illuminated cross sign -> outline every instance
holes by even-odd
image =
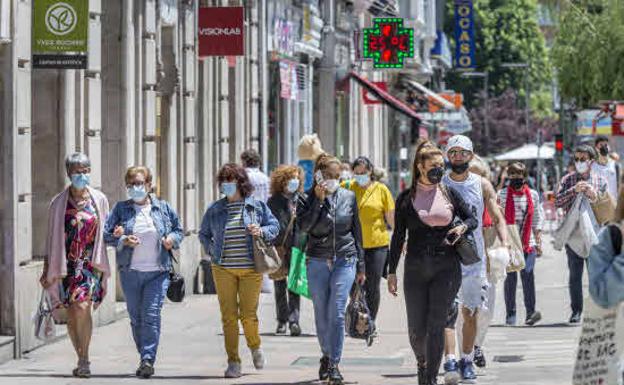
[[[374,68],[402,68],[404,65],[404,58],[414,57],[414,32],[412,28],[403,28],[403,19],[399,18],[373,18],[374,27],[363,29],[363,57],[374,61]]]

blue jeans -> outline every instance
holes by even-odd
[[[536,292],[535,285],[534,268],[536,260],[536,253],[532,252],[533,253],[525,253],[525,268],[520,273],[522,282],[524,301],[527,318],[535,312],[536,300]],[[514,316],[516,315],[516,304],[517,272],[507,273],[504,285],[504,291],[507,317]]]
[[[169,284],[169,272],[164,271],[144,272],[133,270],[120,271],[120,278],[127,305],[134,340],[142,361],[155,362],[161,329],[161,311]]]
[[[308,283],[314,310],[317,336],[319,341],[323,356],[329,357],[331,363],[337,365],[341,358],[345,333],[345,312],[350,291],[355,279],[356,269],[356,257],[349,258],[339,257],[335,261],[310,258],[307,263],[307,271]]]

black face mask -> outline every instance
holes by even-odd
[[[433,184],[439,184],[444,174],[444,168],[442,167],[436,167],[431,169],[427,172],[427,177],[429,181]]]
[[[460,164],[451,164],[451,168],[454,173],[458,174],[462,174],[466,171],[467,171],[469,167],[469,163],[467,161],[466,163]]]
[[[514,189],[518,190],[523,187],[524,183],[524,179],[522,178],[511,178],[510,181],[510,186]]]
[[[607,156],[609,153],[609,147],[607,146],[602,146],[604,147],[600,147],[599,150],[601,156]]]

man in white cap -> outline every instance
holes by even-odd
[[[488,286],[487,277],[487,268],[482,227],[483,223],[483,215],[485,206],[496,224],[497,233],[504,245],[508,245],[505,220],[497,204],[497,195],[491,183],[486,179],[469,171],[470,163],[474,156],[472,141],[468,137],[461,135],[455,135],[449,139],[446,152],[452,170],[444,176],[443,183],[459,192],[472,209],[479,221],[479,227],[473,232],[481,261],[475,264],[467,266],[462,265],[462,283],[459,294],[459,298],[463,320],[462,335],[461,358],[458,365],[453,354],[447,354],[445,368],[445,383],[450,384],[455,384],[460,376],[464,383],[476,383],[476,376],[473,363],[475,359],[475,351],[474,346],[477,333],[477,313],[486,303]]]

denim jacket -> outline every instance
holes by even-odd
[[[206,211],[202,220],[199,236],[201,242],[206,253],[210,255],[213,263],[219,265],[221,260],[224,243],[225,228],[228,216],[227,199],[223,198],[213,203]],[[245,208],[243,212],[243,223],[245,227],[250,224],[255,223],[259,224],[262,230],[263,239],[268,242],[273,242],[276,238],[279,232],[279,225],[278,221],[265,203],[252,197],[245,198]],[[247,244],[249,259],[253,261],[253,248],[252,237],[249,233],[247,236]]]
[[[599,242],[594,244],[591,249],[588,260],[589,292],[595,303],[604,308],[611,308],[624,301],[624,254],[621,249],[621,244],[619,250],[614,249],[614,240],[612,236],[611,230],[614,226],[610,225],[603,228],[598,235]],[[613,229],[619,232],[619,226]]]
[[[117,247],[117,265],[120,271],[127,270],[130,268],[134,248],[123,245],[124,236],[132,235],[136,217],[136,212],[133,200],[119,201],[114,207],[109,216],[106,222],[104,230],[104,237],[106,244]],[[161,269],[166,271],[170,269],[172,265],[171,260],[171,253],[162,246],[162,238],[169,236],[173,242],[173,249],[179,249],[181,243],[184,237],[184,233],[178,216],[174,209],[164,200],[159,200],[155,195],[150,194],[151,205],[152,205],[151,213],[154,225],[159,233],[159,248]],[[116,226],[123,226],[125,235],[117,239],[113,234]]]

